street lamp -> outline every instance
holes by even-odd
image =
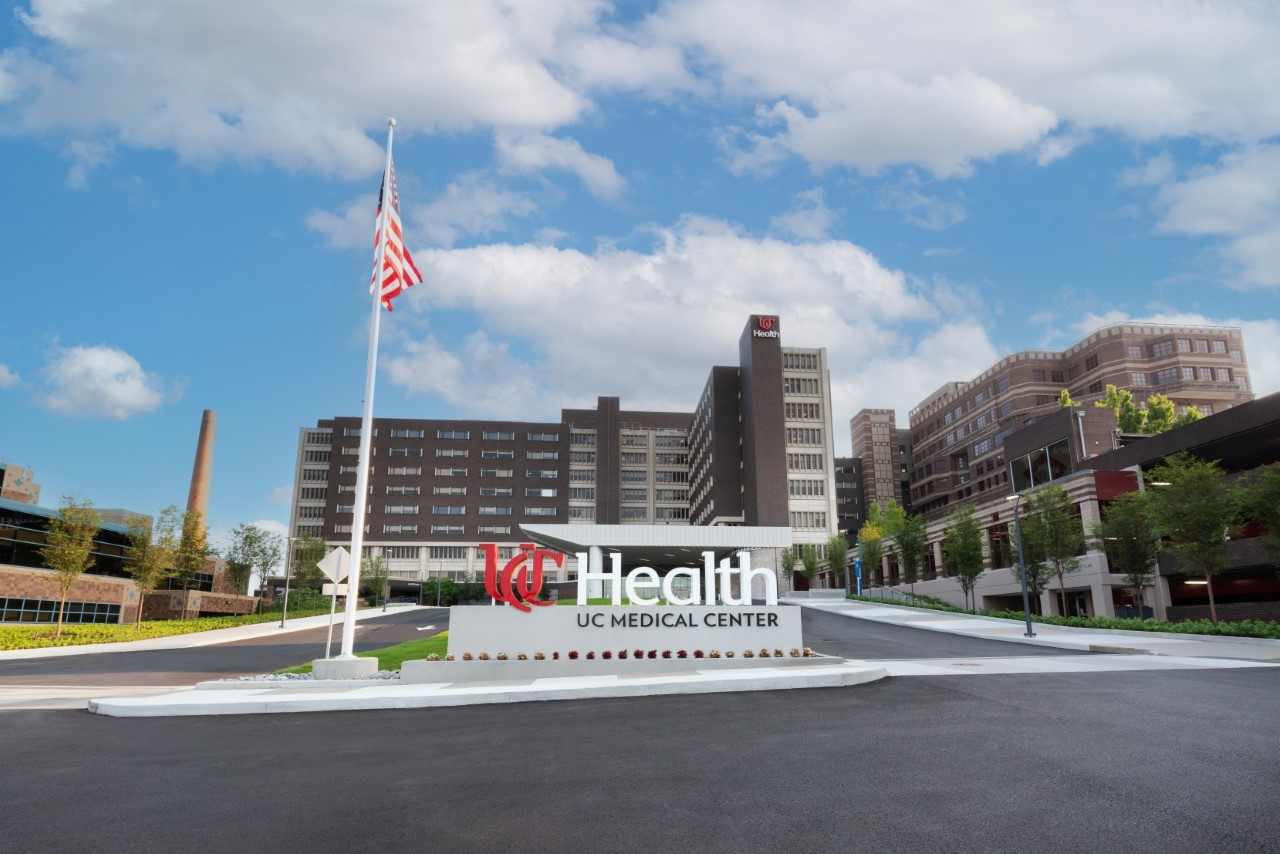
[[[1025,636],[1029,638],[1035,637],[1031,621],[1027,583],[1027,578],[1022,533],[1020,523],[1020,502],[1023,495],[1019,494],[1006,496],[1006,500],[1014,501],[1015,526],[1018,552],[1019,570],[1026,628]]]

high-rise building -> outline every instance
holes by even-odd
[[[849,421],[853,457],[861,460],[862,492],[867,502],[876,501],[883,513],[891,499],[904,507],[910,506],[909,475],[910,453],[910,431],[896,427],[896,413],[890,409],[862,409]]]
[[[507,552],[519,545],[521,522],[615,524],[790,526],[795,543],[822,546],[837,527],[834,455],[830,425],[831,397],[825,349],[782,348],[779,318],[753,314],[741,336],[738,366],[712,368],[695,412],[624,411],[617,397],[598,397],[595,409],[566,409],[555,423],[398,419],[375,419],[364,544],[384,556],[394,580],[445,574],[460,579],[483,568],[475,545],[495,541]],[[324,420],[300,431],[291,536],[306,534],[339,546],[350,539],[361,420],[352,417]]]
[[[915,407],[909,415],[912,450],[909,499],[916,510],[933,519],[945,514],[957,504],[982,502],[1010,491],[1003,441],[1010,434],[1057,410],[1059,393],[1064,389],[1086,406],[1103,398],[1107,384],[1132,391],[1136,403],[1157,392],[1170,398],[1180,414],[1193,405],[1205,416],[1253,399],[1241,331],[1237,328],[1120,323],[1103,327],[1062,351],[1023,351],[1007,356],[967,382],[950,381]]]

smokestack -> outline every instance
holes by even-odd
[[[216,411],[206,409],[203,414],[191,480],[187,507],[188,511],[199,511],[203,527],[207,519],[209,487],[216,427]]]

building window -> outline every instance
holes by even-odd
[[[820,404],[816,403],[809,403],[787,402],[784,405],[784,412],[786,420],[822,420],[822,408]]]
[[[477,534],[484,535],[507,536],[511,534],[512,526],[485,525],[477,526]]]
[[[467,487],[463,486],[433,486],[432,495],[442,495],[465,496],[467,492]]]
[[[596,446],[596,434],[593,432],[579,431],[571,431],[570,436],[570,445]]]
[[[384,512],[389,515],[417,515],[419,512],[419,505],[385,505]]]
[[[511,497],[513,494],[513,489],[510,487],[480,487],[479,494],[486,497]]]
[[[532,432],[527,434],[527,440],[531,441],[554,442],[559,441],[559,433],[541,432]]]
[[[594,507],[569,507],[569,517],[572,520],[587,521],[593,521],[595,517]]]
[[[1097,368],[1099,363],[1099,357],[1095,354],[1090,354],[1085,361],[1085,371],[1091,371]]]
[[[661,448],[681,448],[687,446],[687,437],[680,435],[657,435],[655,438],[655,446]]]
[[[553,517],[557,515],[557,508],[553,507],[524,507],[525,516],[549,517]]]
[[[685,483],[689,483],[689,473],[686,471],[656,471],[653,478],[653,482],[658,484]],[[626,476],[627,472],[623,471],[623,482],[645,482],[644,472],[637,472],[641,477],[636,480],[629,480]]]
[[[820,497],[825,495],[825,480],[801,479],[791,479],[788,484],[789,488],[789,495],[793,497]]]
[[[1230,357],[1233,363],[1242,363],[1243,359],[1241,351],[1234,349],[1230,351]]]
[[[465,560],[467,556],[467,549],[463,546],[430,546],[428,555],[430,559],[439,560]]]
[[[554,479],[558,478],[559,470],[551,469],[530,469],[526,471],[526,477],[530,479]]]
[[[620,512],[620,518],[627,521],[644,521],[648,519],[648,511],[646,507],[642,506],[622,506]]]
[[[557,496],[558,492],[557,488],[539,488],[527,487],[525,490],[526,497],[553,498]]]
[[[1145,387],[1147,383],[1146,373],[1142,372],[1131,372],[1130,376],[1131,378],[1131,385],[1135,388]]]
[[[515,441],[515,432],[491,431],[482,431],[482,439],[486,441]]]
[[[387,495],[417,495],[421,493],[421,486],[393,486],[389,485],[385,487]]]
[[[559,460],[559,451],[528,451],[525,456],[529,460]]]
[[[1211,351],[1215,354],[1226,354],[1227,352],[1226,342],[1222,340],[1213,340],[1211,343]]]
[[[648,456],[647,452],[623,452],[621,456],[621,462],[625,465],[642,465],[647,464]]]
[[[1036,383],[1041,383],[1045,382],[1047,378],[1045,370],[1039,369],[1033,369],[1032,374],[1032,381]]]
[[[387,467],[387,474],[390,476],[422,476],[422,467]]]
[[[506,478],[514,476],[514,469],[496,469],[498,468],[486,469],[482,468],[480,471],[480,478]]]
[[[1143,355],[1141,346],[1137,345],[1128,345],[1126,349],[1127,357],[1132,360],[1142,359]]]
[[[434,469],[434,475],[442,477],[466,477],[468,473],[468,468],[442,468],[438,467]],[[483,477],[483,469],[482,474]]]
[[[624,488],[621,491],[620,500],[632,502],[648,502],[648,489]]]
[[[465,512],[465,506],[449,505],[437,505],[432,507],[432,511],[433,515],[463,515]]]
[[[438,458],[469,458],[469,451],[465,449],[456,449],[450,448],[448,449],[437,449],[434,455]]]
[[[479,515],[484,516],[507,516],[512,514],[512,509],[508,506],[481,506],[479,509]]]
[[[1231,369],[1227,368],[1216,368],[1217,378],[1218,382],[1226,382],[1228,383],[1232,381],[1231,373]]]
[[[423,449],[419,448],[392,448],[388,450],[388,456],[393,458],[400,457],[424,457]]]
[[[687,507],[657,507],[655,510],[655,521],[680,521],[689,519],[689,511]]]
[[[421,430],[403,429],[390,429],[390,438],[405,438],[420,439],[425,438],[425,431]]]
[[[655,453],[655,464],[666,466],[680,466],[688,464],[688,455],[684,453]]]
[[[594,464],[596,459],[595,451],[570,451],[570,462],[579,463]]]
[[[1249,385],[1247,376],[1237,375],[1235,378],[1235,382],[1238,388],[1243,391],[1248,391]]]
[[[1180,338],[1176,340],[1176,343],[1178,352],[1183,353],[1188,353],[1192,352],[1192,347],[1190,339]]]
[[[1174,354],[1174,342],[1171,340],[1165,340],[1148,345],[1148,357],[1155,358],[1167,356]]]
[[[470,431],[450,430],[437,430],[437,439],[444,440],[468,440],[470,437]]]
[[[420,547],[416,546],[393,546],[384,548],[383,553],[387,559],[398,560],[417,560],[420,555]],[[416,526],[411,526],[414,527],[416,533]]]
[[[1195,367],[1184,367],[1180,369],[1183,381],[1194,381],[1196,377]]]
[[[1155,386],[1161,386],[1173,383],[1178,381],[1179,372],[1177,368],[1168,368],[1157,371],[1153,374],[1153,381]]]
[[[570,489],[569,496],[571,500],[582,501],[594,501],[596,496],[596,491],[594,488],[572,487]]]
[[[594,475],[594,470],[584,469],[576,469],[570,471],[569,478],[571,482],[593,482],[595,478]]]
[[[514,450],[507,450],[487,449],[481,451],[481,459],[504,459],[513,460],[515,456]]]
[[[1204,339],[1195,339],[1195,352],[1200,353],[1209,353],[1209,342]]]
[[[328,470],[318,469],[304,469],[302,475],[303,482],[323,482],[328,480]]]
[[[327,487],[304,487],[300,489],[300,500],[325,500],[327,496]]]
[[[411,534],[416,535],[418,532],[418,525],[414,524],[410,525],[384,525],[382,530],[384,534]],[[391,551],[399,547],[393,547],[383,551]],[[416,549],[414,549],[415,554],[412,556],[416,557]]]
[[[635,447],[648,448],[648,436],[645,434],[628,433],[630,434],[623,434],[621,438],[621,444],[625,447]]]

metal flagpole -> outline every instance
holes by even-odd
[[[388,130],[386,160],[382,185],[381,208],[376,226],[379,239],[373,281],[372,309],[363,412],[360,436],[356,490],[351,545],[351,564],[347,580],[347,592],[340,660],[354,659],[353,648],[357,594],[359,589],[359,575],[361,567],[365,518],[368,498],[368,488],[377,354],[380,325],[383,273],[387,237],[386,230],[392,198],[391,177],[392,147],[395,119],[387,118]]]

